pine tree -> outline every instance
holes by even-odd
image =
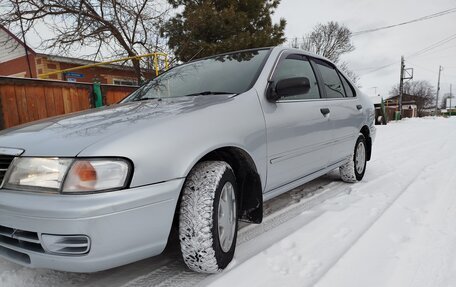
[[[164,36],[169,38],[169,46],[174,52],[177,60],[187,61],[195,57],[199,58],[220,53],[244,49],[279,45],[285,41],[284,32],[286,21],[282,18],[278,24],[273,24],[271,17],[281,0],[168,0],[176,8],[183,7],[183,11],[170,19],[162,31]]]

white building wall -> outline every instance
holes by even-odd
[[[2,29],[0,29],[0,63],[6,62],[20,57],[25,56],[25,51],[23,46],[21,45],[16,41],[7,33]]]

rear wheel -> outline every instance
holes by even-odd
[[[237,202],[237,188],[235,176],[233,170],[226,162],[220,161],[199,162],[189,174],[184,185],[179,218],[179,237],[183,258],[188,267],[194,271],[206,273],[214,273],[225,268],[231,261],[234,255],[237,235],[237,219],[238,215]]]
[[[356,142],[354,151],[347,162],[342,166],[340,168],[340,176],[343,181],[352,183],[358,181],[362,180],[365,172],[367,160],[366,144],[366,140],[364,135],[360,134]]]

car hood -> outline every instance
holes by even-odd
[[[212,95],[208,96],[200,96],[150,100],[126,103],[55,117],[11,128],[0,132],[0,147],[11,148],[19,148],[25,150],[24,156],[75,156],[87,147],[96,143],[108,137],[116,138],[122,136],[122,131],[133,129],[149,130],[166,120],[172,120],[185,113],[196,112],[207,107],[232,100],[234,95]]]

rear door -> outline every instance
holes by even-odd
[[[309,175],[326,167],[330,155],[331,129],[328,117],[323,113],[327,108],[322,100],[319,86],[312,66],[307,57],[303,55],[292,53],[284,53],[280,58],[275,70],[270,79],[270,83],[276,83],[280,80],[297,77],[308,77],[311,86],[308,93],[280,99],[276,102],[269,102],[263,107],[267,130],[268,150],[268,174],[266,191],[270,191]]]
[[[318,59],[311,59],[314,65],[318,71],[320,80],[324,86],[324,91],[323,96],[330,111],[328,118],[331,126],[333,138],[333,146],[329,160],[329,166],[345,159],[353,152],[355,144],[363,118],[362,113],[363,108],[356,96],[355,91],[349,82],[345,78],[331,63]]]

